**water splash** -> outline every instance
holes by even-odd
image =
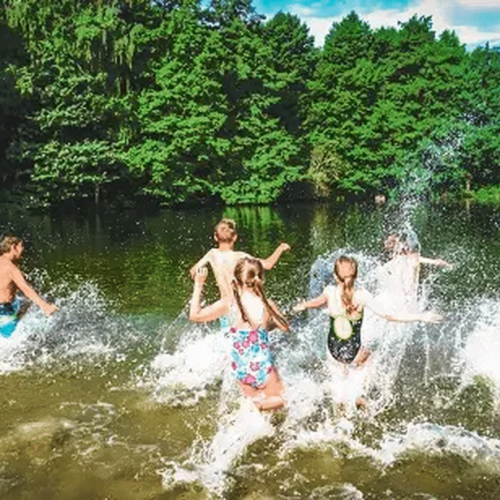
[[[167,462],[165,469],[161,472],[163,484],[166,489],[185,483],[199,483],[208,491],[220,498],[224,498],[224,493],[230,486],[232,480],[228,473],[235,466],[237,461],[242,457],[250,445],[263,438],[272,436],[275,431],[270,419],[270,415],[263,414],[258,411],[250,400],[241,398],[239,408],[222,416],[214,436],[207,441],[198,440],[190,457],[180,464],[172,461]]]
[[[58,297],[55,302],[59,310],[47,319],[39,308],[32,306],[21,320],[12,336],[7,339],[1,339],[2,347],[0,354],[0,374],[36,366],[57,366],[59,370],[73,363],[76,368],[98,362],[123,361],[129,352],[133,351],[144,332],[138,332],[138,327],[126,318],[118,316],[95,283],[85,282],[73,289],[64,283],[52,289],[51,293]]]

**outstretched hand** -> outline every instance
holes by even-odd
[[[432,323],[439,323],[443,321],[443,316],[433,311],[426,311],[422,313],[422,315],[421,320],[425,322]]]
[[[44,313],[48,316],[52,315],[55,312],[59,310],[54,304],[50,304],[48,303],[41,306],[41,307]]]
[[[279,246],[279,247],[281,250],[282,251],[290,251],[291,249],[290,245],[286,243],[281,243]]]
[[[437,261],[438,265],[444,268],[451,270],[454,268],[454,265],[442,259],[437,259]]]
[[[292,308],[292,311],[296,313],[301,312],[305,310],[306,310],[306,308],[303,302],[296,305]]]
[[[189,272],[191,279],[195,280],[196,273],[198,268],[197,265],[194,265],[190,270]]]

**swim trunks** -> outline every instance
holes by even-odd
[[[257,388],[263,385],[267,382],[269,375],[273,369],[273,358],[270,350],[268,333],[265,329],[245,330],[238,330],[234,327],[229,330],[231,337],[232,346],[230,355],[232,372],[236,379],[243,383]]]
[[[4,303],[0,303],[0,335],[5,338],[9,338],[14,331],[19,321],[18,314],[19,310],[21,306],[21,301],[17,298],[10,302]]]
[[[334,359],[346,364],[351,363],[355,358],[361,346],[361,335],[362,317],[355,320],[350,319],[343,315],[339,315],[335,317],[330,317],[330,329],[327,342],[328,348]]]

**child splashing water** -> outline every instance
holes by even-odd
[[[236,223],[231,219],[223,219],[215,226],[214,235],[214,239],[218,247],[210,250],[191,268],[190,275],[194,279],[198,269],[205,266],[210,265],[213,271],[221,296],[221,298],[224,292],[228,296],[231,292],[231,283],[233,279],[235,267],[238,261],[243,258],[255,258],[244,252],[234,250],[234,246],[238,238],[236,227]],[[271,270],[275,265],[283,253],[290,250],[290,246],[282,242],[270,256],[265,259],[258,259],[262,264],[265,270]],[[223,332],[226,333],[230,325],[230,319],[224,315],[220,317],[220,324]]]
[[[417,310],[418,306],[418,297],[420,268],[422,264],[440,267],[446,269],[453,269],[453,265],[441,258],[435,259],[428,258],[421,255],[420,246],[417,236],[413,230],[407,230],[405,234],[390,234],[384,242],[384,249],[390,260],[383,265],[380,270],[380,278],[382,293],[387,296],[386,298],[397,304],[397,306],[406,310]]]
[[[190,275],[194,279],[197,269],[210,264],[214,272],[220,292],[225,287],[230,289],[235,267],[239,259],[246,258],[256,258],[244,252],[233,250],[238,237],[236,229],[236,223],[231,219],[226,219],[221,220],[215,227],[214,232],[214,237],[217,247],[210,250],[191,268]],[[290,250],[290,246],[285,243],[281,243],[270,256],[264,259],[257,258],[262,264],[265,270],[271,270],[275,265],[283,253]]]
[[[256,259],[246,257],[237,261],[232,282],[232,293],[225,288],[221,289],[221,298],[212,304],[202,308],[200,303],[204,283],[207,277],[207,267],[200,267],[196,270],[194,290],[190,305],[189,317],[192,321],[203,322],[215,320],[223,316],[230,318],[231,326],[229,332],[231,343],[231,350],[230,354],[232,374],[238,382],[244,396],[250,398],[260,411],[273,411],[285,407],[285,401],[282,394],[284,389],[281,379],[275,366],[270,347],[268,332],[277,327],[284,331],[290,330],[287,321],[272,301],[267,299],[263,289],[264,277],[264,269],[262,263]]]
[[[363,367],[370,355],[370,351],[362,345],[361,330],[363,319],[364,308],[367,307],[376,314],[390,321],[409,322],[421,321],[434,323],[441,321],[441,317],[435,313],[430,311],[421,313],[401,312],[395,314],[386,312],[367,290],[355,289],[355,281],[358,275],[358,265],[355,259],[345,256],[340,256],[334,264],[334,276],[338,286],[328,285],[321,295],[311,300],[302,302],[296,305],[294,311],[299,312],[309,308],[317,308],[326,304],[330,318],[330,326],[326,348],[327,365],[331,371],[341,367],[344,375],[348,375],[348,367],[359,370]],[[366,402],[361,398],[357,398],[356,406],[364,406]]]

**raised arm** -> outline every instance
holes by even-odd
[[[197,322],[205,322],[215,320],[228,312],[230,303],[230,298],[225,290],[221,290],[221,298],[217,301],[203,308],[201,306],[201,300],[204,283],[207,277],[208,272],[206,267],[202,266],[197,269],[195,276],[195,282],[192,297],[190,303],[189,320]]]
[[[281,256],[283,252],[290,250],[290,246],[286,243],[281,243],[271,255],[265,259],[260,259],[261,262],[265,270],[269,270],[273,268]]]
[[[319,296],[315,298],[308,301],[304,301],[300,303],[293,307],[293,311],[296,312],[300,312],[305,310],[306,309],[311,308],[315,308],[320,307],[327,303],[327,297],[325,293],[324,293]]]
[[[389,312],[385,309],[383,304],[376,300],[370,293],[365,290],[359,292],[357,300],[376,314],[389,321],[398,322],[416,322],[418,321],[434,323],[438,323],[442,321],[442,316],[441,316],[433,311],[427,311],[420,313],[415,313],[407,311],[398,311],[397,313]]]
[[[419,258],[419,262],[420,264],[424,264],[433,265],[446,268],[449,269],[453,269],[453,264],[449,263],[446,261],[442,259],[432,259],[420,256]]]
[[[28,284],[20,270],[13,266],[11,273],[12,279],[15,284],[20,291],[28,298],[40,307],[47,316],[48,316],[57,311],[57,307],[54,305],[49,303],[42,299],[36,291]]]
[[[190,275],[193,280],[195,279],[197,269],[198,269],[206,265],[210,260],[211,254],[212,256],[213,249],[211,249],[195,264],[194,264],[190,270]]]

